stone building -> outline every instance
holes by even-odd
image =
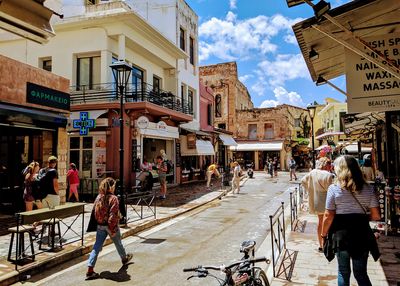
[[[253,109],[253,104],[250,95],[245,85],[239,81],[238,76],[237,66],[236,62],[230,62],[226,63],[222,63],[213,65],[203,66],[199,67],[200,80],[207,86],[213,88],[214,92],[214,103],[215,111],[214,126],[218,128],[227,130],[231,132],[236,136],[236,127],[235,120],[237,111],[242,110]]]
[[[257,108],[245,110],[236,110],[236,116],[234,124],[234,129],[236,133],[235,139],[239,145],[229,148],[232,152],[233,159],[238,160],[241,164],[245,165],[253,162],[256,170],[262,170],[265,166],[265,162],[269,159],[278,158],[280,163],[281,169],[287,169],[287,161],[292,155],[300,167],[305,167],[308,162],[308,140],[304,139],[308,137],[311,125],[308,110],[300,107],[283,104],[276,107],[266,108]]]

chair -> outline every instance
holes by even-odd
[[[48,236],[48,245],[51,246],[51,249],[54,249],[55,241],[57,235],[58,237],[58,242],[60,247],[62,247],[61,229],[60,226],[60,219],[56,218],[52,218],[52,219],[43,220],[41,221],[42,225],[42,229],[40,235],[39,246],[39,250],[43,250],[42,246],[43,242],[43,235],[45,231],[46,227],[49,227]],[[54,231],[56,230],[56,225],[57,227],[58,232]]]
[[[25,259],[25,256],[27,256],[25,252],[25,233],[27,233],[29,237],[31,252],[31,258],[33,262],[35,258],[35,255],[33,243],[33,235],[32,233],[34,229],[34,226],[22,225],[18,227],[18,230],[16,226],[8,229],[8,230],[11,234],[11,238],[8,255],[8,261],[16,263]],[[11,257],[14,241],[14,237],[17,243],[18,240],[18,248],[15,255],[15,259],[11,259]]]

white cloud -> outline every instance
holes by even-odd
[[[292,34],[288,34],[284,36],[284,41],[287,43],[296,45],[298,44],[297,41],[296,37]]]
[[[305,104],[302,99],[300,95],[296,92],[292,91],[292,92],[287,91],[285,88],[280,86],[281,87],[276,87],[273,91],[276,99],[274,100],[264,100],[260,105],[261,108],[270,107],[274,107],[280,104],[287,104],[297,106],[305,106]]]
[[[237,8],[236,4],[237,0],[231,0],[229,1],[230,9],[236,9]]]
[[[277,55],[274,61],[265,60],[259,63],[258,66],[259,69],[256,72],[258,80],[258,86],[261,85],[274,87],[282,85],[287,81],[296,79],[300,78],[309,79],[309,72],[303,58],[301,54],[290,55],[288,54],[286,55]],[[263,94],[256,89],[252,88],[255,92],[261,95]]]
[[[278,14],[269,17],[262,15],[256,17],[243,20],[238,20],[236,15],[230,10],[224,19],[219,19],[214,17],[200,25],[199,29],[200,43],[200,48],[199,52],[200,61],[205,60],[212,56],[214,56],[222,60],[244,60],[253,57],[265,56],[268,53],[275,53],[279,47],[272,42],[272,38],[282,32],[287,35],[292,35],[292,31],[291,26],[302,19],[290,19]]]
[[[251,74],[245,74],[247,75],[239,76],[239,80],[243,83],[244,83],[249,79],[255,77]]]

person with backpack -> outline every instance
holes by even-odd
[[[27,168],[25,168],[23,172],[24,178],[24,183],[25,187],[24,190],[23,197],[25,204],[26,211],[30,211],[33,210],[33,205],[35,204],[38,209],[42,208],[42,204],[41,200],[42,199],[37,196],[37,189],[39,188],[37,178],[40,167],[38,162],[33,161],[29,164]]]
[[[160,196],[159,198],[163,200],[166,199],[167,185],[166,181],[166,177],[168,169],[166,161],[165,161],[161,155],[160,155],[156,157],[157,161],[157,170],[159,178],[160,186]]]
[[[79,202],[78,188],[80,181],[79,177],[79,173],[74,163],[70,163],[70,168],[68,172],[67,173],[67,182],[69,186],[69,193],[68,200],[69,202],[73,194],[75,197],[76,202]]]
[[[42,168],[39,172],[38,178],[40,182],[40,187],[47,195],[42,201],[44,207],[52,208],[56,206],[60,205],[59,189],[58,178],[58,173],[56,167],[58,160],[56,156],[50,156],[48,159],[48,167]]]

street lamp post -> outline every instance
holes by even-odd
[[[121,223],[125,224],[127,221],[127,207],[125,203],[124,182],[124,113],[123,106],[124,100],[124,92],[128,83],[130,75],[132,68],[129,64],[124,61],[118,61],[110,65],[117,88],[117,94],[120,98],[120,116],[119,120],[120,134],[120,146],[119,150],[120,160],[120,166],[119,185],[118,194],[120,197],[120,211],[122,216]]]
[[[312,104],[311,104],[307,106],[311,120],[311,124],[312,140],[312,155],[313,169],[315,169],[315,153],[314,136],[314,120],[316,108],[316,105]]]

